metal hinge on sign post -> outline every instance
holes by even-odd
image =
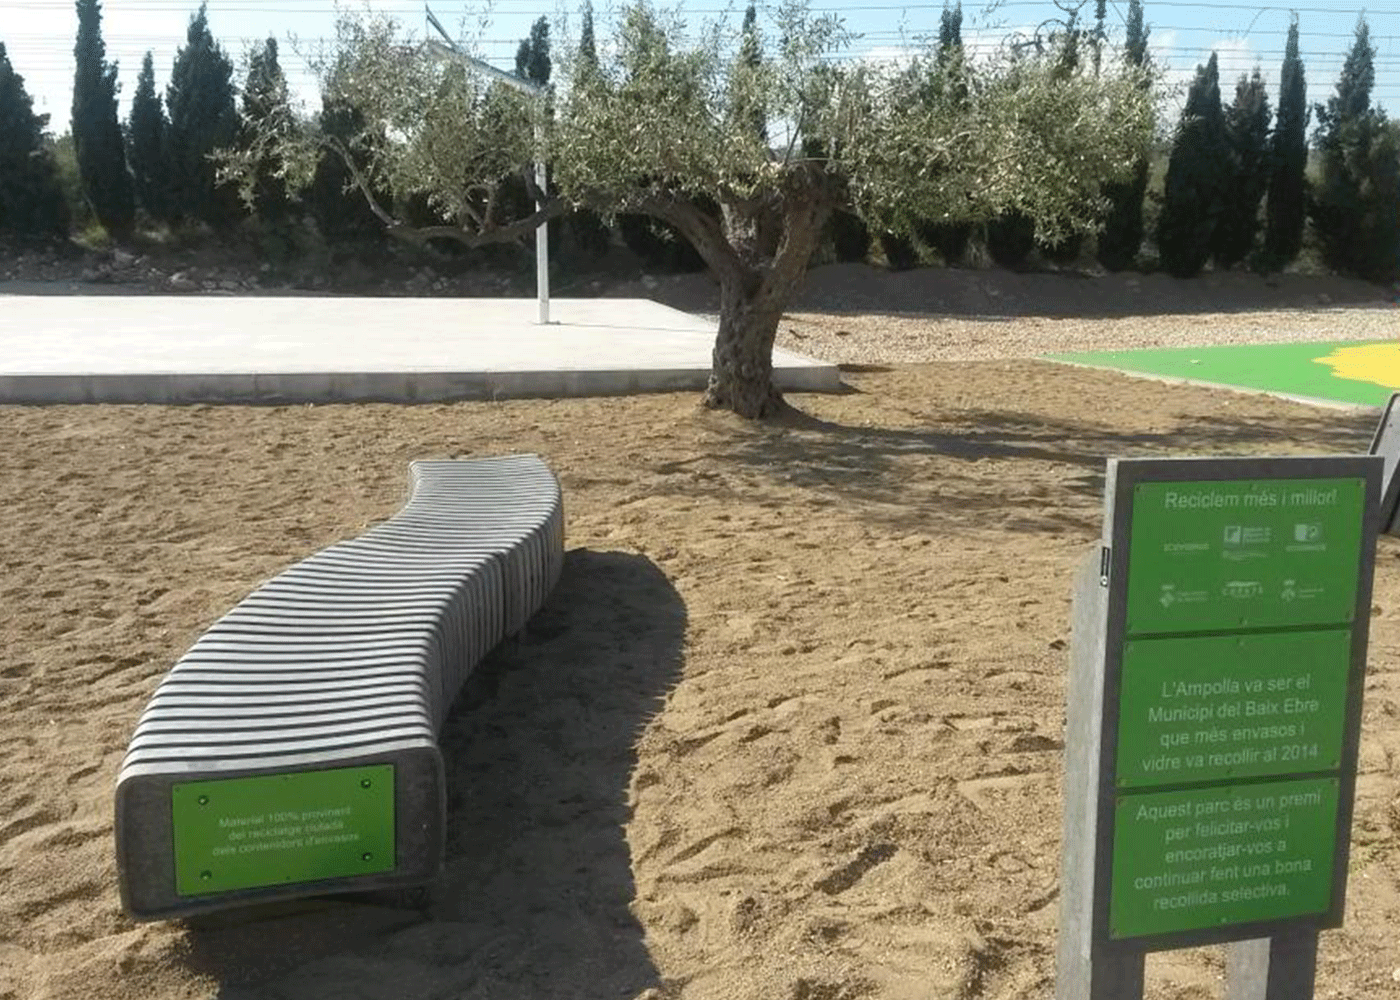
[[[1107,587],[1109,583],[1109,577],[1111,553],[1111,548],[1105,545],[1101,548],[1100,571],[1100,586]]]

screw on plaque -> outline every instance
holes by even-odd
[[[209,797],[206,795],[200,795],[197,800],[198,804],[202,806],[209,804]]]
[[[371,852],[364,852],[361,856],[362,861],[371,861],[373,856]]]
[[[360,784],[362,788],[367,789],[371,787],[372,783],[371,779],[365,778],[361,780]]]
[[[209,880],[212,878],[212,874],[210,870],[205,870],[201,872],[200,877],[201,880]]]

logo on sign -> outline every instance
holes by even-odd
[[[1229,547],[1245,545],[1265,545],[1271,541],[1272,532],[1270,526],[1228,525],[1223,528],[1223,541],[1225,546]]]
[[[1227,581],[1222,588],[1222,595],[1234,599],[1247,599],[1260,596],[1264,593],[1264,586],[1258,581],[1236,581]]]
[[[1294,540],[1298,542],[1315,542],[1320,540],[1322,532],[1322,525],[1319,523],[1299,523],[1294,525]]]

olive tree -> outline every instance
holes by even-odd
[[[341,22],[334,51],[320,62],[323,89],[361,112],[364,126],[348,141],[333,138],[306,120],[293,139],[272,137],[224,157],[224,173],[248,193],[259,151],[277,151],[292,186],[305,182],[321,148],[342,154],[360,191],[391,234],[408,240],[449,239],[468,244],[523,237],[545,218],[582,206],[607,214],[644,213],[669,224],[698,251],[720,286],[721,311],[705,405],[758,419],[784,406],[772,380],[772,350],[779,321],[809,265],[830,213],[842,204],[905,233],[925,218],[978,224],[1012,211],[1025,214],[1050,241],[1095,229],[1106,208],[1104,185],[1127,178],[1153,135],[1153,111],[1140,69],[1128,66],[1115,73],[1069,72],[1050,57],[1009,55],[968,70],[955,86],[932,85],[948,68],[934,44],[899,67],[835,59],[853,40],[836,16],[816,16],[802,0],[759,6],[771,33],[757,56],[736,25],[715,21],[690,26],[679,13],[636,0],[617,13],[610,60],[594,62],[565,49],[548,107],[446,62],[403,38],[391,20],[363,14]],[[506,177],[528,173],[542,135],[556,187],[542,209],[521,220],[497,217],[495,195]],[[377,191],[426,197],[442,220],[437,226],[410,226]],[[769,127],[755,129],[752,111],[763,107]]]

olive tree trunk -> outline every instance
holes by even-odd
[[[774,383],[772,355],[779,322],[819,242],[833,203],[820,176],[818,182],[792,188],[777,202],[726,203],[723,221],[702,212],[689,202],[677,199],[652,199],[642,209],[675,225],[700,253],[719,281],[721,294],[720,322],[712,357],[712,369],[703,402],[708,408],[728,410],[751,420],[772,416],[784,409],[783,397]],[[779,219],[782,233],[774,242],[765,231],[768,219]]]
[[[774,382],[772,353],[784,303],[767,300],[761,293],[761,281],[738,281],[721,279],[721,307],[718,331],[712,355],[712,368],[703,403],[708,408],[730,410],[743,417],[755,419],[774,415],[784,407],[782,396]]]

